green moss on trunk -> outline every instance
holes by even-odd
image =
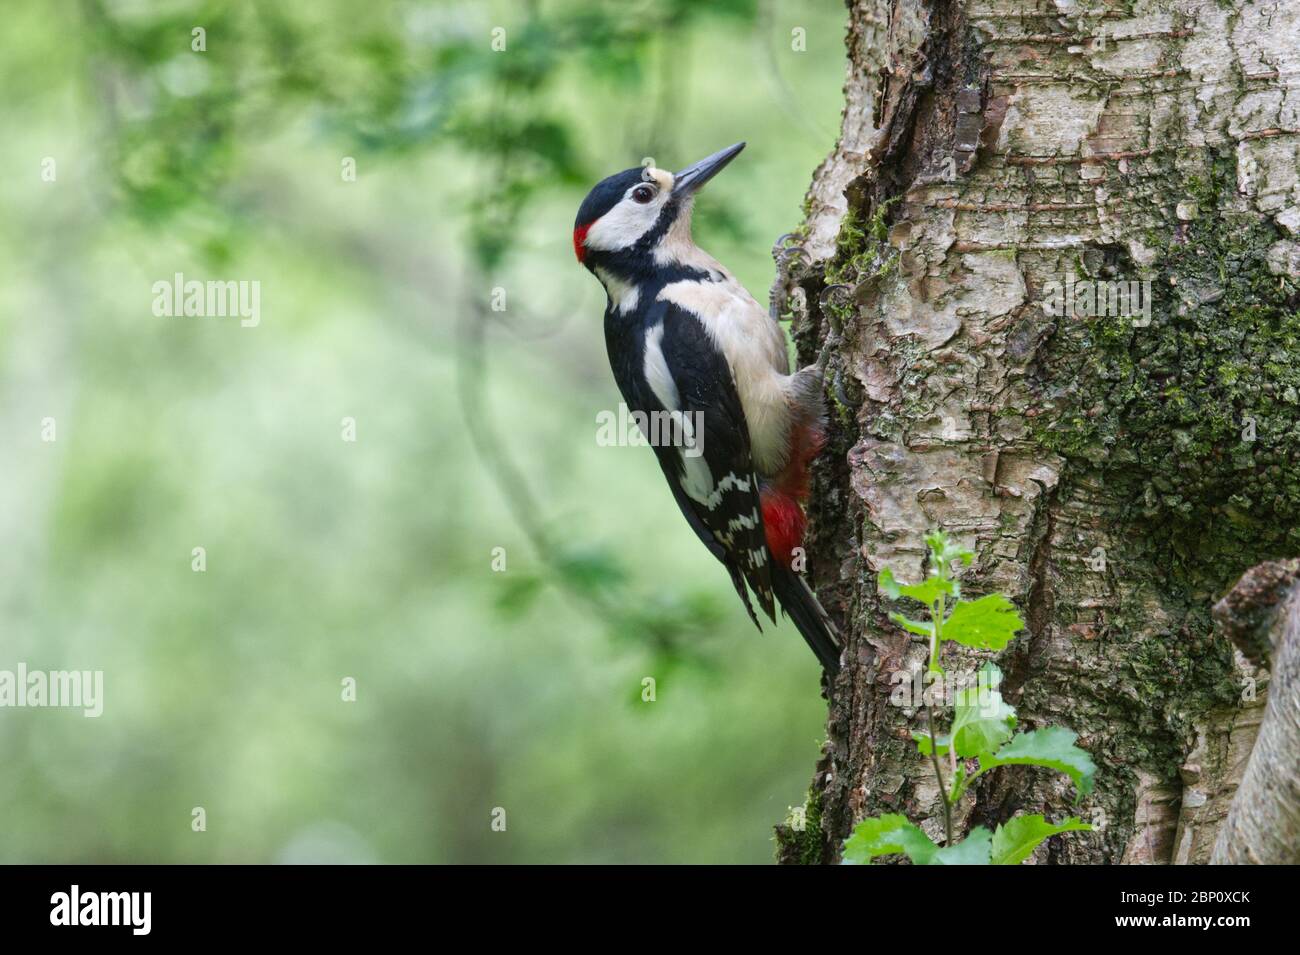
[[[1195,207],[1194,219],[1171,222],[1168,232],[1146,236],[1157,257],[1150,271],[1153,303],[1150,326],[1135,327],[1130,317],[1064,318],[1046,353],[1038,379],[1056,387],[1040,389],[1043,413],[1035,419],[1041,443],[1067,457],[1098,466],[1107,481],[1129,485],[1134,507],[1178,568],[1213,590],[1222,590],[1239,571],[1267,558],[1300,552],[1300,475],[1293,466],[1300,456],[1300,300],[1294,278],[1273,274],[1267,263],[1269,249],[1283,237],[1268,219],[1236,208],[1235,152],[1216,154],[1202,175],[1178,179],[1164,193]],[[1114,277],[1131,280],[1140,274],[1134,263],[1110,250]]]

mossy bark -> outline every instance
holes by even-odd
[[[1300,4],[1157,0],[1106,6],[1009,0],[855,0],[851,5],[842,139],[815,177],[800,238],[802,267],[783,282],[805,358],[833,336],[831,441],[819,464],[809,550],[818,591],[844,624],[848,664],[832,689],[826,749],[813,781],[819,852],[810,852],[808,835],[781,841],[786,861],[833,861],[855,822],[870,813],[903,812],[940,836],[938,791],[910,739],[922,715],[889,702],[898,679],[923,667],[926,648],[888,622],[874,576],[886,564],[903,576],[920,574],[924,531],[940,524],[978,554],[964,586],[973,595],[1000,589],[1019,603],[1028,627],[998,659],[1023,727],[1067,725],[1099,764],[1097,789],[1080,808],[1065,780],[1040,770],[1001,770],[984,777],[957,809],[959,826],[993,825],[1018,812],[1080,813],[1100,828],[1051,839],[1032,857],[1039,862],[1206,862],[1257,727],[1266,677],[1213,628],[1209,608],[1254,563],[1300,553],[1300,240]],[[1068,283],[1149,283],[1148,308],[1054,310],[1052,289]],[[951,649],[950,666],[976,664],[969,651]]]

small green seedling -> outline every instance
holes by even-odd
[[[961,841],[954,840],[951,810],[978,777],[1002,765],[1032,765],[1050,768],[1070,776],[1079,800],[1091,792],[1096,768],[1089,754],[1075,745],[1076,734],[1059,726],[1017,733],[1015,711],[1000,695],[1001,671],[990,662],[980,671],[978,685],[956,691],[949,733],[937,736],[931,695],[924,696],[928,732],[913,734],[920,754],[931,759],[944,809],[945,845],[939,846],[918,826],[898,813],[868,818],[859,823],[843,848],[844,864],[868,864],[878,856],[904,854],[915,864],[1020,864],[1044,840],[1059,833],[1094,829],[1074,816],[1054,825],[1040,815],[1018,815],[990,832],[985,826],[976,827]],[[903,629],[929,640],[929,673],[942,674],[939,656],[947,640],[977,650],[1002,650],[1024,624],[1009,598],[996,593],[971,601],[963,601],[955,570],[973,560],[973,553],[950,540],[941,529],[925,537],[930,554],[930,573],[921,584],[901,584],[887,566],[878,577],[879,589],[893,599],[906,597],[925,606],[927,621],[916,620],[895,612],[889,617]],[[950,771],[946,782],[942,765],[945,757]]]

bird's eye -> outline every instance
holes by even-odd
[[[632,192],[632,198],[637,202],[641,204],[649,203],[655,197],[655,192],[653,188],[647,185],[640,185]]]

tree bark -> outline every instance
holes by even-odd
[[[898,678],[921,670],[927,648],[889,622],[874,580],[881,566],[918,579],[927,529],[940,525],[977,553],[963,586],[970,595],[1004,591],[1020,606],[1027,629],[997,658],[1022,729],[1066,725],[1098,762],[1097,790],[1077,807],[1067,780],[1041,769],[1000,769],[982,778],[956,809],[957,830],[1000,823],[1016,813],[1080,814],[1099,831],[1055,837],[1036,850],[1031,862],[1207,862],[1257,733],[1267,673],[1212,626],[1211,606],[1248,567],[1300,552],[1300,329],[1296,277],[1300,267],[1300,3],[1161,0],[1114,5],[1057,0],[851,0],[843,134],[813,179],[795,273],[779,278],[805,360],[830,340],[830,442],[818,465],[809,546],[812,579],[846,635],[846,667],[830,691],[827,741],[810,790],[805,830],[778,829],[782,862],[833,862],[854,824],[866,815],[900,811],[941,840],[941,808],[935,782],[911,741],[925,714],[889,703]],[[1068,280],[1089,283],[1151,282],[1146,314],[1055,314],[1050,293]],[[949,647],[950,670],[976,666],[973,652]]]
[[[1270,665],[1272,675],[1268,703],[1260,731],[1226,820],[1219,830],[1210,862],[1214,864],[1300,864],[1300,585],[1300,558],[1282,562],[1268,562],[1249,571],[1227,596],[1215,606],[1214,615],[1221,628],[1251,662]]]

